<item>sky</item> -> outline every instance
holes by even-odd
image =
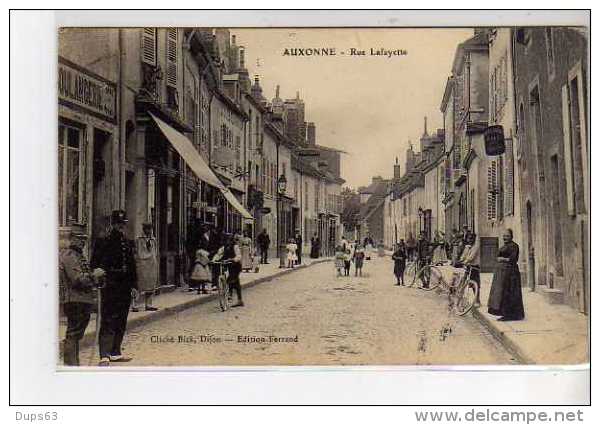
[[[418,148],[418,140],[423,133],[424,117],[427,116],[429,133],[444,126],[440,106],[457,45],[473,35],[473,29],[319,28],[262,29],[232,29],[231,33],[236,35],[237,44],[245,47],[246,66],[252,79],[258,74],[265,98],[270,100],[274,97],[276,85],[280,85],[280,98],[295,98],[297,90],[305,103],[305,121],[316,123],[316,143],[345,150],[348,154],[342,156],[342,176],[346,181],[346,185],[354,188],[369,184],[373,176],[392,177],[394,160],[398,156],[403,173],[405,153],[410,141]],[[336,56],[284,56],[285,48],[335,48]],[[391,57],[369,55],[370,49],[405,50],[407,54]],[[351,55],[350,48],[366,51],[364,56]]]

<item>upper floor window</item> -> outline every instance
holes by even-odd
[[[547,61],[547,67],[549,79],[553,79],[555,72],[555,63],[554,34],[552,27],[546,27],[545,30],[546,47]]]
[[[177,84],[178,68],[177,66],[178,62],[178,28],[169,28],[167,29],[166,52],[166,84],[177,88]]]
[[[141,58],[142,62],[146,63],[152,66],[157,66],[157,57],[156,28],[143,28],[142,32],[141,45]]]

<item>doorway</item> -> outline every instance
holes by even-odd
[[[105,237],[108,231],[109,219],[111,212],[111,201],[110,178],[111,163],[110,159],[111,155],[111,134],[107,132],[94,128],[93,133],[93,150],[92,179],[92,241]]]
[[[526,207],[526,218],[527,240],[527,251],[528,259],[527,276],[529,287],[533,292],[536,288],[535,259],[534,241],[533,236],[534,232],[533,223],[533,215],[531,202],[527,200]]]

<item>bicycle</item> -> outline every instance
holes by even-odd
[[[229,293],[229,286],[227,280],[227,276],[224,270],[224,266],[231,263],[232,261],[227,260],[223,261],[212,261],[209,263],[218,267],[218,275],[217,285],[219,302],[221,310],[224,311],[228,310],[230,306]]]
[[[471,278],[471,274],[474,267],[467,265],[464,270],[459,279],[455,271],[452,280],[449,284],[444,277],[441,268],[447,265],[446,263],[438,263],[440,264],[427,265],[420,269],[414,281],[421,282],[420,289],[431,291],[441,286],[443,290],[448,291],[449,309],[459,316],[463,316],[471,311],[478,297],[478,284]]]
[[[416,279],[417,271],[417,261],[413,260],[411,261],[407,261],[407,264],[404,271],[404,282],[407,287],[412,287],[414,284]]]

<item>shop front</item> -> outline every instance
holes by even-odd
[[[88,255],[92,254],[94,241],[106,234],[111,211],[119,206],[119,192],[118,188],[119,174],[119,129],[117,123],[117,92],[115,83],[59,56],[58,69],[58,205],[59,244],[64,247],[70,226],[74,223],[84,223],[89,237]]]

